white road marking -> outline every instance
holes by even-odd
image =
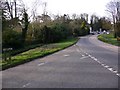
[[[83,58],[85,55],[82,55]]]
[[[110,67],[106,65],[107,66],[103,66],[106,68]]]
[[[120,77],[120,74],[117,73],[116,75]]]
[[[31,84],[29,83],[28,83],[24,85],[23,86],[24,89],[26,87]]]
[[[119,73],[115,70],[113,70],[114,73]]]
[[[66,57],[71,56],[69,55],[63,55]]]
[[[106,65],[102,66],[106,68],[113,73],[117,73],[115,74],[120,77],[120,73],[119,75],[118,71],[115,70],[109,66]],[[101,65],[103,65],[102,63]]]
[[[109,68],[107,69],[113,72],[113,69],[111,68]]]
[[[120,77],[120,75],[117,70],[115,70],[109,66],[106,65],[99,61],[98,60],[98,59],[89,54],[89,56],[88,54],[88,53],[85,52],[81,50],[83,52],[86,54],[87,54],[88,56],[82,55],[84,57],[79,58],[81,59],[88,58],[89,57],[97,62],[102,66],[113,73],[114,73],[118,76]],[[78,51],[78,50],[77,49],[77,51]]]
[[[93,59],[95,58],[91,56],[92,60]]]
[[[84,59],[89,57],[87,56],[83,56],[85,57],[81,57],[80,59]]]
[[[93,57],[94,60],[97,58]]]
[[[87,55],[90,57],[91,57],[91,55]]]
[[[96,57],[94,60],[97,61]]]
[[[41,63],[39,64],[37,65],[39,66],[44,65],[46,63]]]
[[[103,66],[105,66],[105,64],[100,64]]]
[[[101,64],[101,62],[97,60],[98,63]]]

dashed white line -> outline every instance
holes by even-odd
[[[96,61],[100,64],[102,63],[100,61]]]
[[[116,74],[116,75],[120,77],[120,74]]]
[[[117,70],[115,70],[109,66],[108,66],[103,63],[99,61],[98,60],[98,59],[87,53],[82,50],[81,49],[82,52],[86,54],[87,55],[89,56],[86,56],[82,54],[82,57],[80,59],[88,58],[89,57],[100,64],[102,66],[113,73],[114,73],[118,76],[120,77],[120,75]],[[79,50],[77,49],[78,52],[80,52],[80,50]]]
[[[91,57],[91,55],[87,55],[90,57]]]
[[[119,73],[115,70],[113,70],[114,73]]]
[[[102,66],[113,73],[117,74],[116,75],[120,77],[120,75],[117,70],[115,70],[109,66],[104,64],[101,62],[97,60],[98,59],[90,55],[88,55],[89,57],[97,62]]]
[[[39,66],[44,65],[46,63],[41,63],[39,64],[37,65]]]
[[[97,58],[93,57],[94,60]]]
[[[113,69],[112,68],[108,68],[108,70],[113,71]]]
[[[94,60],[97,61],[96,57]]]
[[[85,55],[82,55],[83,58]]]
[[[105,64],[100,64],[103,66],[105,66]]]
[[[71,56],[69,55],[63,55],[66,57]]]
[[[23,86],[24,89],[26,87],[31,84],[29,83],[28,83],[24,85]]]
[[[93,59],[95,58],[91,56],[92,60]]]
[[[107,66],[103,66],[106,68],[110,67],[106,65]]]
[[[88,56],[83,56],[85,57],[81,57],[80,59],[88,58]]]

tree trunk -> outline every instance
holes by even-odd
[[[17,0],[14,0],[15,6],[15,19],[17,16],[17,9],[16,4],[17,6],[16,1]]]
[[[113,25],[114,33],[114,38],[117,38],[116,29],[115,17],[112,12],[113,21]]]
[[[6,3],[8,8],[9,14],[10,12],[11,19],[13,19],[12,8],[13,7],[9,5],[8,0]]]
[[[24,46],[25,42],[25,41],[27,33],[29,21],[28,20],[28,14],[24,11],[23,19],[23,23],[25,27],[22,28],[22,42]]]
[[[27,30],[24,28],[22,30],[22,42],[24,45],[25,42]]]

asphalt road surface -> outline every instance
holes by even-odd
[[[2,71],[2,87],[5,88],[118,88],[118,79],[120,76],[118,72],[118,47],[103,43],[103,42],[97,40],[96,35],[91,35],[93,36],[89,36],[81,37],[81,38],[76,44],[68,48],[43,58],[35,59],[35,60],[25,64],[21,65]]]

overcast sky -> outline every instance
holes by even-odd
[[[106,9],[106,4],[111,1],[109,0],[24,0],[25,4],[26,2],[27,7],[34,7],[34,2],[37,1],[38,6],[37,7],[37,13],[39,14],[43,13],[43,8],[42,4],[38,4],[42,2],[47,2],[47,6],[46,8],[48,12],[48,14],[56,14],[54,15],[58,14],[62,15],[64,14],[68,14],[73,15],[71,14],[77,13],[75,14],[87,13],[91,15],[91,14],[95,14],[99,16],[107,16],[105,9]]]

